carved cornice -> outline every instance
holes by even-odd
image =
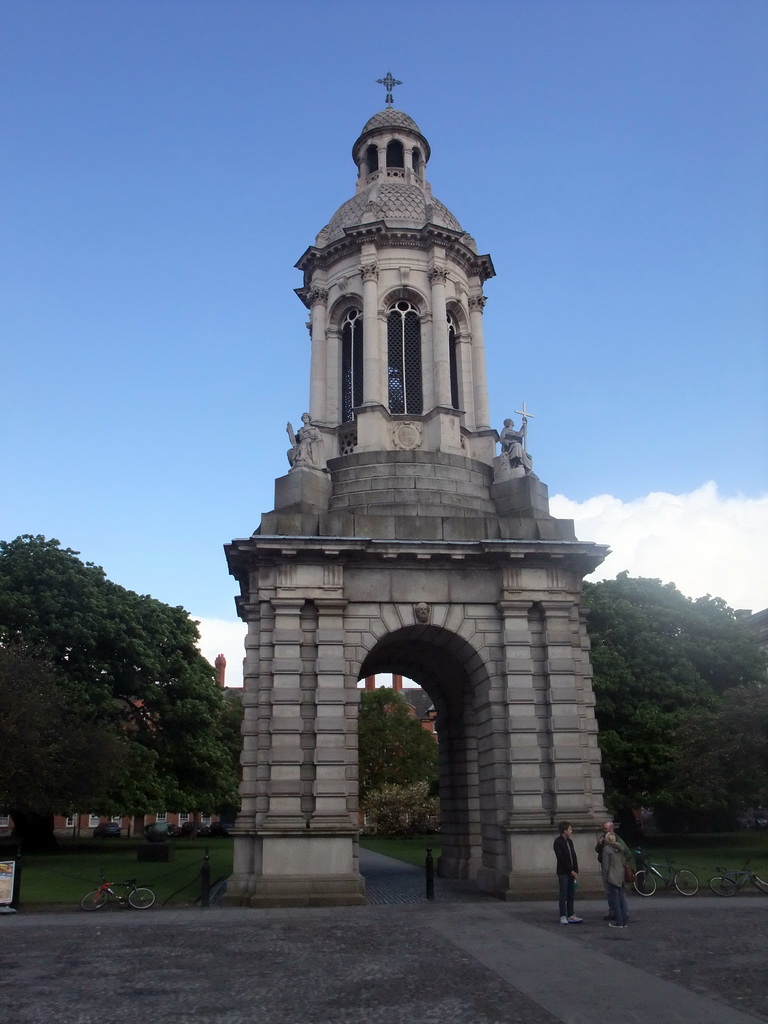
[[[429,270],[427,275],[429,280],[432,285],[439,284],[445,285],[448,278],[448,271],[444,268],[434,267]]]
[[[481,294],[479,295],[470,296],[467,301],[467,304],[470,311],[476,310],[482,313],[487,301],[487,297]]]
[[[305,285],[316,268],[330,268],[339,260],[354,253],[359,253],[362,242],[371,242],[379,248],[404,248],[428,251],[435,245],[442,246],[450,263],[457,264],[468,276],[477,275],[482,282],[496,275],[490,255],[479,255],[466,244],[466,233],[429,224],[422,228],[391,228],[381,221],[345,229],[345,235],[326,246],[310,246],[297,262],[296,267],[305,273]],[[300,298],[304,301],[304,289],[297,289]]]
[[[317,303],[327,304],[329,293],[328,289],[320,287],[313,287],[308,293],[307,298],[311,306]]]

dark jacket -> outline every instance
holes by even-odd
[[[554,840],[553,847],[557,861],[556,871],[558,875],[570,875],[572,871],[578,873],[578,863],[574,846],[571,839],[561,834]]]

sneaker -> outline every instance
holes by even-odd
[[[616,928],[622,928],[627,927],[614,922],[610,922],[607,927]]]
[[[575,915],[572,915],[566,919],[568,923],[582,923],[583,919]]]
[[[565,916],[561,916],[560,919],[560,923],[561,925],[565,925],[569,924],[569,919]]]

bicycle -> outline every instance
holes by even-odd
[[[102,877],[102,884],[96,889],[86,894],[82,899],[80,905],[83,910],[96,910],[104,906],[110,899],[114,899],[122,906],[137,909],[148,909],[155,903],[156,897],[152,889],[145,887],[137,887],[135,878],[122,882],[108,882]],[[121,887],[125,892],[116,892],[113,886]]]
[[[722,873],[710,878],[708,884],[711,891],[715,894],[721,896],[732,896],[750,883],[762,893],[768,894],[768,882],[762,879],[745,864],[743,868],[730,870],[718,867],[717,871]]]
[[[671,863],[655,863],[645,860],[641,850],[636,850],[636,862],[638,866],[633,884],[634,889],[640,896],[649,897],[656,893],[659,881],[666,887],[673,886],[682,896],[694,896],[699,888],[699,879],[693,871],[687,868],[677,868]]]

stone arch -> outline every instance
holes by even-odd
[[[378,636],[359,666],[360,677],[386,672],[396,672],[414,680],[429,694],[437,712],[436,727],[439,743],[442,854],[439,872],[446,878],[476,879],[484,865],[490,869],[497,826],[493,796],[499,764],[495,758],[482,757],[480,746],[488,743],[494,717],[480,713],[488,705],[491,689],[492,655],[482,636],[475,635],[472,643],[463,633],[474,633],[471,625],[465,618],[456,630],[432,623],[404,625]]]
[[[363,305],[363,297],[361,293],[347,291],[338,297],[331,305],[328,312],[328,323],[329,329],[338,329],[341,321],[347,311],[351,308],[357,308],[362,309]]]
[[[420,316],[423,320],[431,315],[431,307],[427,295],[422,291],[410,285],[399,285],[384,292],[380,299],[380,315],[382,319],[386,319],[387,314],[392,305],[401,300],[412,302],[417,307]]]

